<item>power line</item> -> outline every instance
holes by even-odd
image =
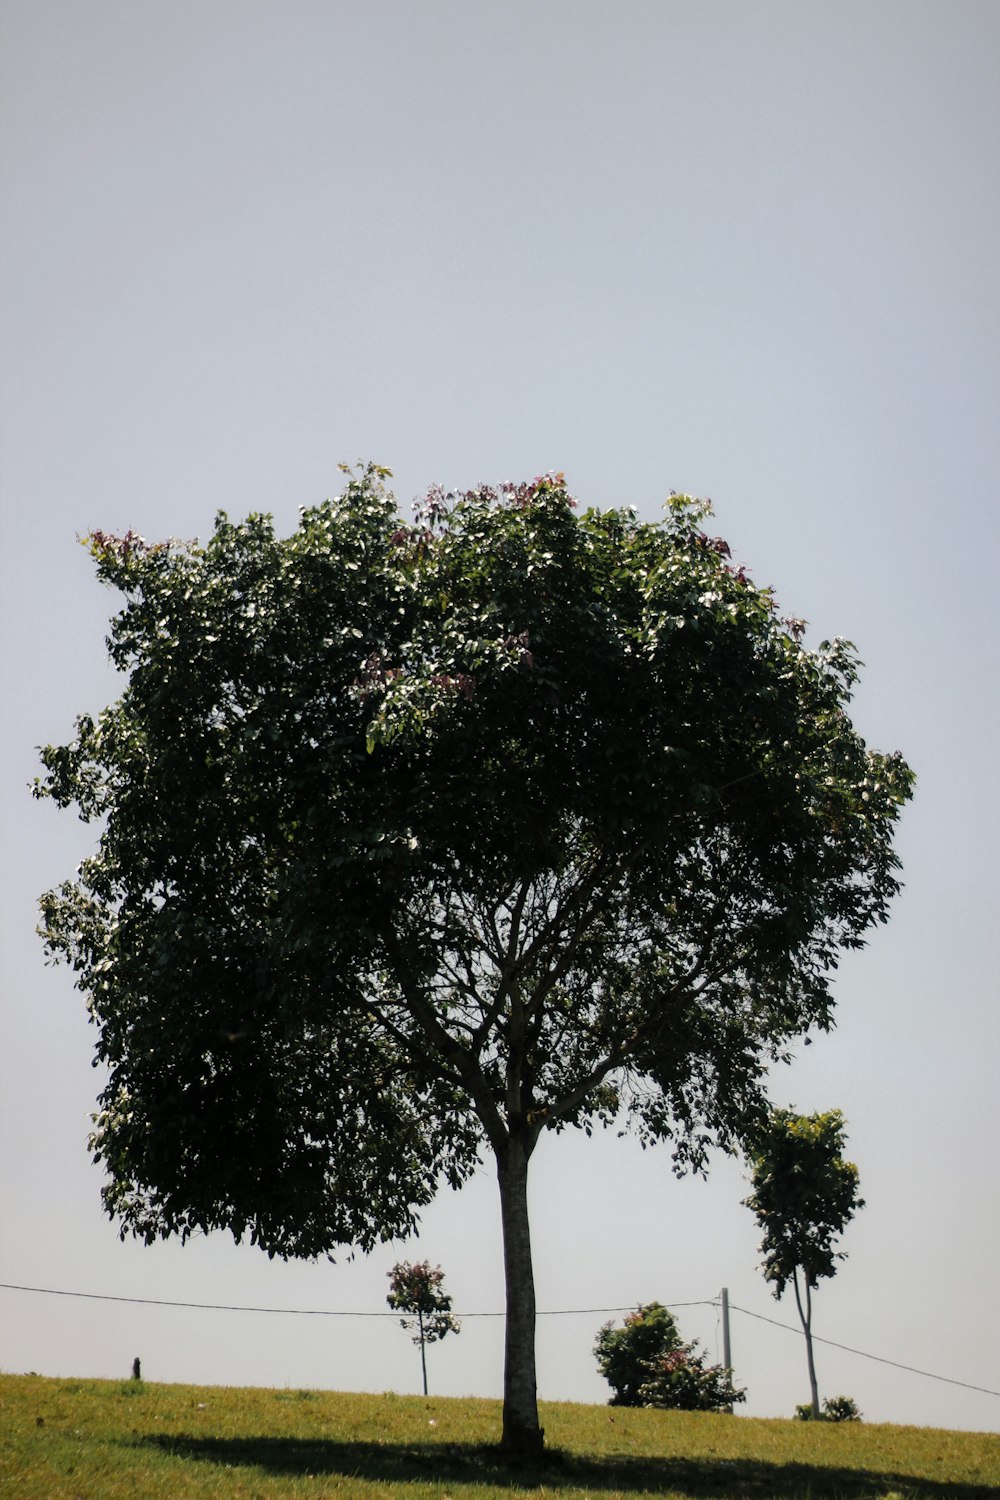
[[[882,1363],[908,1372],[982,1393],[1000,1397],[1000,1392],[926,1371],[857,1349],[813,1334],[813,1341],[828,1345],[867,1359]],[[772,1318],[759,1314],[730,1303],[730,1309],[798,1335],[801,1330]]]
[[[399,1318],[398,1312],[386,1311],[341,1310],[306,1308],[285,1308],[207,1303],[133,1297],[0,1283],[0,1289],[14,1290],[28,1293],[141,1305],[279,1315],[374,1318]],[[633,1312],[634,1307],[614,1307],[538,1310],[536,1316],[600,1315]],[[502,1311],[462,1312],[455,1315],[465,1318],[503,1318],[506,1314]],[[670,1307],[709,1306],[716,1304],[710,1299],[699,1301],[675,1303]]]
[[[14,1290],[28,1293],[130,1304],[206,1310],[252,1313],[277,1314],[295,1316],[332,1316],[374,1318],[398,1316],[390,1312],[344,1311],[325,1309],[262,1307],[146,1298],[37,1287],[15,1284],[0,1283],[0,1289]]]
[[[144,1298],[37,1287],[0,1282],[0,1289],[37,1294],[138,1305],[275,1315],[371,1318],[398,1318],[398,1312],[378,1311],[267,1307]],[[926,1378],[999,1397],[999,1391],[926,1371],[813,1334],[813,1341]],[[537,1317],[599,1315],[629,1313],[635,1311],[631,1305],[626,1307],[600,1307],[538,1310]],[[797,1335],[802,1331],[794,1326],[743,1308],[731,1302],[729,1309]],[[720,1306],[719,1299],[715,1298],[665,1304],[669,1308],[701,1306]],[[456,1314],[464,1319],[505,1317],[504,1311],[477,1311]]]

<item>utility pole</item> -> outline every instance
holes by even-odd
[[[722,1287],[721,1293],[722,1330],[723,1336],[723,1363],[730,1381],[732,1377],[732,1368],[729,1309],[729,1296],[727,1287]],[[733,1415],[733,1408],[731,1404],[727,1407],[728,1414]]]

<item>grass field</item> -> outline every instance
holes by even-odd
[[[1000,1493],[1000,1435],[864,1424],[821,1424],[555,1404],[542,1407],[548,1450],[543,1460],[519,1467],[504,1461],[495,1446],[500,1426],[500,1403],[480,1400],[164,1385],[0,1375],[0,1495],[19,1500],[152,1500],[156,1497],[335,1497],[339,1500],[516,1500],[527,1496],[558,1500],[612,1500],[615,1496],[742,1497],[817,1500],[821,1497],[918,1497],[922,1500],[972,1500]]]

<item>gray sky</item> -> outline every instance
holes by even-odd
[[[776,1103],[844,1110],[868,1205],[844,1238],[849,1257],[817,1296],[816,1333],[895,1362],[998,1390],[998,977],[997,481],[1000,453],[1000,7],[970,0],[721,4],[711,0],[172,1],[0,0],[2,211],[2,746],[0,1281],[128,1297],[383,1312],[387,1270],[399,1255],[442,1262],[459,1312],[502,1307],[498,1212],[490,1173],[430,1209],[420,1240],[336,1265],[282,1265],[220,1237],[180,1246],[119,1244],[84,1144],[100,1077],[89,1068],[93,1039],[68,973],[43,967],[35,897],[71,872],[90,846],[86,828],[27,795],[39,743],[68,738],[75,715],[117,694],[102,642],[113,600],[74,537],[90,527],[204,537],[217,508],[269,510],[290,531],[298,510],[339,489],[338,461],[370,457],[393,467],[403,508],[434,479],[459,486],[563,469],[583,504],[632,504],[651,519],[671,488],[711,496],[736,558],[810,624],[809,641],[847,634],[867,663],[854,721],[875,747],[904,750],[920,781],[899,833],[907,886],[888,925],[841,968],[838,1030],[772,1079]],[[740,1164],[719,1160],[708,1182],[673,1179],[668,1156],[626,1139],[545,1140],[534,1160],[534,1230],[539,1306],[548,1310],[710,1300],[724,1283],[737,1306],[792,1324],[795,1307],[767,1293]],[[392,1321],[169,1310],[0,1291],[0,1368],[122,1377],[138,1352],[152,1380],[417,1390],[419,1359]],[[853,1395],[869,1419],[997,1429],[1000,1400],[820,1346],[821,1390]],[[787,1415],[809,1393],[800,1339],[735,1313],[732,1354],[751,1414]],[[607,1399],[590,1354],[600,1315],[540,1320],[540,1395],[552,1399]],[[501,1320],[472,1318],[429,1356],[432,1391],[499,1394]],[[721,1356],[715,1308],[681,1309],[681,1330]]]

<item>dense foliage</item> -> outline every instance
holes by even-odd
[[[724,1411],[747,1398],[745,1391],[734,1387],[730,1372],[720,1365],[707,1365],[707,1355],[699,1350],[697,1343],[683,1344],[673,1317],[662,1304],[655,1302],[643,1305],[626,1317],[623,1328],[615,1328],[611,1321],[603,1326],[594,1345],[598,1368],[614,1392],[610,1404],[691,1411]]]
[[[510,1442],[536,1431],[527,1164],[542,1131],[630,1119],[646,1140],[669,1139],[679,1166],[703,1167],[712,1141],[732,1147],[762,1118],[765,1069],[804,1031],[831,1025],[830,977],[842,948],[860,946],[898,888],[891,830],[912,782],[902,758],[868,751],[845,715],[858,660],[843,640],[805,648],[802,621],[787,619],[705,530],[707,506],[676,495],[657,525],[624,510],[577,514],[561,476],[452,496],[433,489],[410,525],[401,521],[380,469],[368,467],[281,540],[266,516],[219,520],[204,546],[91,533],[99,577],[125,595],[108,643],[126,689],[99,717],[81,716],[72,743],[47,748],[39,791],[99,826],[97,852],[42,904],[48,952],[72,964],[98,1030],[97,1059],[107,1070],[92,1148],[109,1173],[104,1202],[123,1228],[146,1238],[225,1228],[274,1254],[311,1256],[407,1234],[441,1182],[461,1185],[486,1149],[497,1159],[507,1272]]]

